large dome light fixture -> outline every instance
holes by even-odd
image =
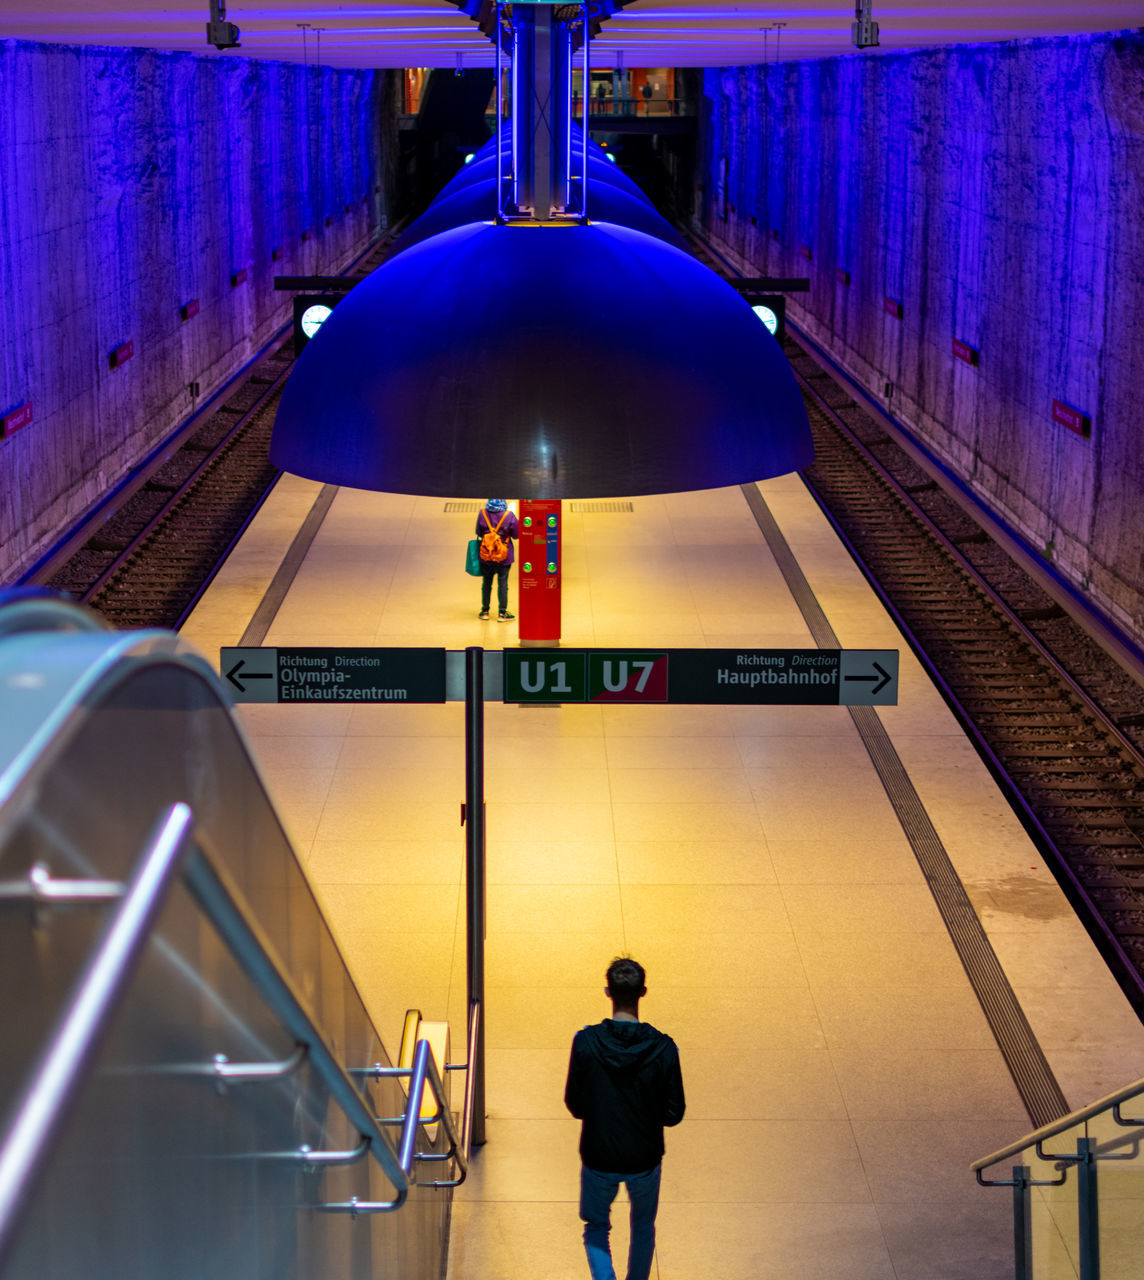
[[[783,351],[739,294],[685,251],[642,192],[589,140],[588,93],[579,129],[572,119],[572,54],[582,49],[584,86],[589,85],[590,6],[495,2],[492,29],[497,48],[497,120],[502,119],[501,52],[512,51],[513,119],[459,172],[407,234],[400,252],[354,287],[302,351],[283,393],[272,438],[271,461],[283,469],[323,482],[398,493],[481,496],[493,491],[545,499],[679,492],[764,479],[808,466],[814,452],[804,404]]]
[[[438,234],[398,254],[350,291],[303,352],[282,395],[270,455],[275,466],[312,479],[367,489],[448,497],[506,492],[537,498],[600,497],[708,488],[780,475],[810,464],[813,450],[803,401],[782,350],[734,290],[691,256],[641,232],[605,223],[528,226],[476,223]]]

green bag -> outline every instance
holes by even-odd
[[[482,573],[480,556],[479,555],[480,539],[474,538],[469,541],[467,548],[465,570],[469,575],[479,577]]]

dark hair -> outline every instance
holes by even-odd
[[[616,957],[606,971],[606,981],[613,1001],[625,1005],[635,1005],[644,993],[646,984],[646,974],[644,968],[631,957]]]

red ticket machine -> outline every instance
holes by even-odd
[[[524,645],[550,645],[558,643],[561,633],[561,591],[562,569],[561,538],[562,513],[560,500],[521,500],[518,513],[519,537],[517,556],[518,584],[519,638]]]

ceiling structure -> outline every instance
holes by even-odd
[[[226,17],[241,28],[241,50],[218,52],[206,43],[207,0],[0,0],[0,37],[69,44],[131,46],[187,51],[211,57],[249,57],[347,67],[445,67],[493,65],[493,46],[468,17],[447,0],[229,0]],[[850,40],[853,6],[833,0],[634,0],[608,20],[591,47],[592,64],[601,68],[619,61],[626,67],[717,66],[822,58],[854,53]],[[1000,0],[996,2],[873,0],[873,17],[881,26],[881,46],[856,56],[871,57],[926,46],[1120,30],[1141,24],[1141,0],[1096,0],[1084,6],[1073,0]]]

